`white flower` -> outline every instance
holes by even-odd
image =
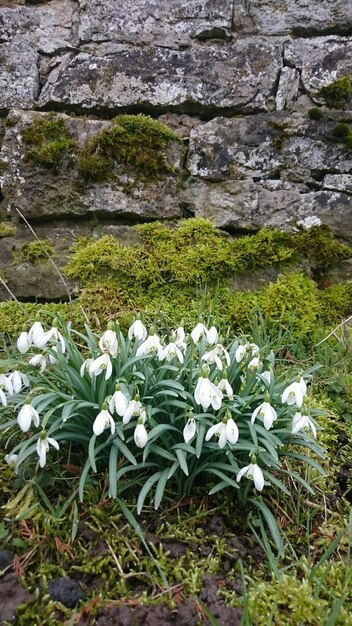
[[[57,358],[52,354],[49,351],[48,355],[49,361],[52,365],[56,363],[57,362]],[[50,349],[57,354],[57,346],[54,346]]]
[[[144,421],[139,421],[142,418],[139,418],[138,422],[135,428],[134,433],[134,439],[136,446],[140,448],[144,448],[147,443],[148,439],[148,434],[143,422]]]
[[[131,341],[134,336],[136,339],[144,341],[147,337],[147,330],[140,319],[137,318],[132,324],[129,329],[128,333],[128,337]]]
[[[109,402],[109,409],[112,414],[115,411],[121,418],[125,413],[128,406],[128,400],[124,394],[121,390],[117,384],[114,393]]]
[[[190,417],[187,422],[183,430],[183,435],[185,443],[189,443],[196,433],[196,422],[194,418]]]
[[[28,336],[30,343],[37,347],[39,347],[37,343],[38,339],[45,333],[44,329],[42,325],[39,321],[35,321],[28,333]]]
[[[46,461],[46,454],[49,449],[49,444],[57,450],[59,450],[59,446],[58,442],[54,439],[46,436],[43,431],[43,437],[41,433],[37,441],[36,448],[39,459],[39,463],[41,468],[45,467]]]
[[[235,354],[235,359],[238,363],[241,361],[249,354],[252,356],[258,355],[260,350],[256,343],[247,343],[243,345],[242,344],[238,346],[238,347]]]
[[[99,346],[102,352],[107,353],[114,357],[117,355],[118,347],[118,343],[117,336],[116,332],[111,330],[106,330],[102,336],[99,341]]]
[[[30,403],[30,401],[26,401],[19,412],[17,419],[17,422],[22,432],[28,432],[31,426],[32,420],[33,420],[35,427],[39,427],[40,420],[39,415],[37,411]]]
[[[8,377],[8,381],[9,381],[12,387],[14,393],[20,393],[23,387],[29,387],[29,381],[27,376],[23,373],[17,370],[13,371]]]
[[[7,399],[5,394],[1,388],[0,389],[0,400],[1,404],[5,407],[7,406]]]
[[[258,356],[251,359],[251,360],[248,364],[248,371],[249,369],[252,373],[253,372],[257,370],[261,367],[262,364]]]
[[[89,373],[91,377],[100,375],[105,370],[105,380],[107,380],[111,377],[112,371],[112,364],[109,356],[106,352],[99,357],[93,360],[89,364]],[[81,368],[82,371],[83,364]]]
[[[306,384],[302,376],[299,381],[296,381],[290,384],[284,391],[282,395],[282,403],[286,403],[289,405],[297,404],[295,405],[299,408],[301,408],[303,401],[305,395],[307,390]]]
[[[3,374],[0,374],[0,389],[6,388],[4,389],[10,394],[8,395],[13,395],[14,392],[13,387],[11,382],[7,376]]]
[[[246,347],[243,345],[239,345],[235,353],[235,359],[237,363],[241,362],[245,357],[247,354]]]
[[[230,364],[230,358],[229,354],[225,348],[221,344],[217,344],[214,348],[206,353],[202,357],[202,361],[209,363],[216,363],[217,368],[221,371],[223,370],[223,365],[221,357],[226,361],[227,366],[231,365]]]
[[[213,384],[207,377],[201,376],[198,380],[194,393],[195,400],[197,404],[202,406],[203,410],[205,411],[209,408],[210,404],[214,410],[218,410],[221,406],[223,395],[220,389]]]
[[[51,328],[51,329],[45,332],[41,335],[37,337],[35,345],[41,349],[50,341],[55,341],[60,342],[62,351],[64,354],[66,349],[64,337],[62,335],[55,326]]]
[[[29,360],[29,364],[31,365],[40,367],[40,371],[41,373],[45,370],[47,363],[45,356],[42,354],[38,354],[34,356]]]
[[[232,400],[234,396],[232,387],[229,382],[227,378],[228,377],[223,377],[218,384],[218,388],[224,393],[226,394],[228,399]]]
[[[207,336],[208,331],[204,324],[200,322],[194,327],[194,328],[191,332],[191,336],[192,340],[196,345],[202,336]]]
[[[185,333],[184,328],[180,325],[172,334],[172,338],[174,342],[179,347],[183,349],[186,348],[185,337]]]
[[[147,338],[138,348],[136,354],[137,357],[142,356],[147,354],[156,353],[158,357],[162,349],[159,337],[155,334],[150,334]]]
[[[5,455],[4,459],[7,464],[10,465],[14,465],[17,463],[18,455],[14,453],[10,453],[10,454]]]
[[[103,408],[96,417],[93,424],[93,431],[96,436],[102,434],[105,429],[110,426],[111,434],[115,434],[115,423],[112,417],[107,409]]]
[[[217,343],[218,339],[218,332],[215,326],[213,326],[207,331],[206,336],[207,343],[211,345],[215,345]]]
[[[271,379],[271,372],[268,370],[267,370],[259,374],[258,375],[258,376],[267,386],[270,385]]]
[[[292,433],[297,434],[300,430],[304,429],[311,430],[315,439],[317,435],[316,428],[313,422],[308,415],[303,415],[299,412],[296,412],[293,417],[292,426]]]
[[[31,345],[31,341],[28,333],[24,331],[23,330],[17,340],[17,347],[19,351],[23,354],[26,353]]]
[[[252,425],[258,415],[263,418],[264,426],[268,430],[272,427],[273,423],[277,418],[277,414],[276,410],[272,407],[270,403],[265,401],[253,411],[251,419]]]
[[[139,399],[135,399],[130,401],[126,410],[123,416],[123,425],[128,424],[132,417],[142,418],[144,424],[146,417],[146,412],[142,404]]]
[[[262,491],[264,484],[264,478],[263,473],[260,467],[255,463],[251,463],[240,470],[237,476],[237,482],[239,482],[244,475],[249,479],[253,480],[255,488],[259,491]]]
[[[82,364],[80,368],[80,374],[82,378],[85,374],[85,371],[88,370],[89,375],[92,376],[91,372],[90,371],[91,364],[94,363],[94,359],[90,358],[87,358]]]
[[[220,448],[223,448],[226,444],[228,442],[234,445],[238,440],[239,436],[239,432],[238,428],[236,424],[232,418],[225,419],[226,420],[214,425],[208,429],[205,437],[206,441],[210,440],[213,435],[218,435],[218,444]]]
[[[180,349],[177,345],[176,343],[171,342],[159,351],[159,360],[161,361],[165,359],[170,362],[174,357],[177,357],[178,361],[183,365],[184,359],[183,355]]]

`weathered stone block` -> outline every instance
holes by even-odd
[[[136,106],[155,110],[172,109],[185,113],[211,113],[218,110],[250,112],[267,109],[269,99],[273,96],[276,83],[282,63],[280,42],[266,39],[246,39],[224,46],[197,46],[181,51],[152,46],[140,48],[120,45],[113,54],[103,57],[82,53],[66,64],[54,78],[49,77],[40,96],[39,105],[47,107],[69,107],[83,111],[117,111],[122,108]]]
[[[310,2],[306,0],[250,0],[237,0],[234,4],[234,24],[235,30],[268,35],[281,35],[292,34],[300,36],[309,36],[319,34],[346,34],[351,32],[352,24],[352,4],[345,0],[318,0]]]
[[[37,63],[38,61],[38,55],[31,45],[21,40],[15,39],[8,43],[0,44],[0,109],[5,110],[16,107],[27,109],[33,107],[39,90],[39,83]]]
[[[198,0],[133,0],[98,0],[93,3],[89,0],[79,0],[80,18],[79,35],[82,43],[89,42],[114,41],[119,42],[138,41],[159,43],[164,46],[171,45],[187,44],[190,38],[229,38],[231,31],[232,9],[232,0],[205,0],[200,3]]]

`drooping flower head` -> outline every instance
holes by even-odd
[[[134,432],[134,439],[135,443],[138,448],[144,448],[147,443],[148,439],[148,434],[146,429],[144,423],[143,417],[139,417]]]
[[[131,341],[134,337],[135,338],[140,341],[144,341],[147,337],[148,334],[146,329],[140,318],[140,315],[138,314],[135,321],[132,323],[129,329],[128,333],[128,337]]]
[[[220,380],[218,384],[218,388],[225,394],[229,400],[233,400],[234,395],[232,386],[231,385],[228,380],[227,374],[227,370],[223,370],[222,374],[222,378]]]
[[[107,353],[113,357],[117,356],[118,346],[117,333],[113,330],[107,329],[99,340],[99,348],[103,353]]]
[[[9,374],[8,376],[8,380],[12,388],[14,394],[15,393],[20,393],[23,388],[25,387],[29,387],[30,384],[27,375],[22,372],[18,371],[20,370],[15,370],[15,371]]]
[[[215,434],[218,438],[218,444],[220,448],[223,448],[226,444],[228,442],[233,445],[237,443],[239,436],[239,431],[237,425],[231,416],[229,412],[227,413],[221,422],[218,423],[209,428],[204,439],[208,442]]]
[[[217,367],[221,372],[223,369],[223,360],[229,368],[230,364],[230,356],[228,352],[222,344],[217,344],[213,349],[207,352],[202,356],[202,361],[209,364],[216,362],[215,363]]]
[[[208,330],[204,324],[203,322],[198,322],[191,332],[191,337],[194,344],[197,344],[199,341],[203,336],[207,336]]]
[[[263,419],[264,427],[268,430],[272,428],[274,422],[277,418],[277,413],[275,409],[271,405],[269,401],[270,399],[268,394],[265,394],[264,402],[261,404],[253,411],[251,419],[252,424],[254,423],[257,417],[261,417]]]
[[[17,422],[22,432],[28,432],[31,426],[33,420],[35,427],[39,427],[40,420],[39,415],[36,409],[32,406],[30,397],[27,397],[24,404],[20,410],[17,417]]]
[[[111,434],[115,434],[115,427],[116,429],[115,423],[111,415],[108,410],[108,402],[103,402],[102,409],[96,417],[93,424],[93,431],[96,436],[101,435],[106,428],[110,427]]]
[[[136,394],[134,399],[129,402],[126,410],[123,416],[123,424],[125,425],[129,423],[132,417],[142,418],[144,424],[146,420],[146,411],[143,405],[140,401],[139,394]]]
[[[304,397],[307,391],[307,387],[303,377],[298,377],[297,380],[290,384],[284,391],[282,395],[282,404],[295,405],[299,408],[302,406]]]
[[[148,354],[155,354],[158,358],[161,353],[162,348],[159,336],[155,332],[154,328],[151,326],[148,337],[143,342],[137,349],[136,355],[137,357],[142,356]]]
[[[22,354],[26,353],[31,345],[31,340],[28,332],[24,331],[22,331],[17,340],[17,347],[20,353]]]
[[[124,393],[121,390],[119,383],[116,383],[115,387],[115,391],[109,402],[109,409],[111,413],[116,412],[122,418],[127,409],[128,405],[128,400]]]
[[[197,404],[202,406],[203,410],[205,411],[209,408],[210,404],[214,410],[220,409],[222,403],[223,395],[222,391],[208,379],[208,371],[204,368],[198,380],[194,393],[195,400]]]
[[[88,369],[89,373],[91,377],[100,375],[105,370],[105,380],[107,380],[111,377],[112,373],[112,365],[110,357],[107,353],[105,353],[93,360],[89,360]],[[82,364],[81,371],[82,371],[83,366]]]
[[[36,446],[37,453],[39,458],[39,464],[42,469],[46,464],[46,455],[50,445],[59,451],[59,446],[58,442],[54,439],[50,437],[49,438],[44,430],[39,435]]]
[[[239,482],[243,476],[246,476],[248,479],[253,480],[255,487],[257,491],[262,491],[265,483],[263,473],[261,469],[256,462],[255,456],[253,455],[251,463],[240,470],[237,476],[237,482]]]
[[[196,433],[196,422],[193,416],[193,414],[192,410],[188,410],[190,411],[187,411],[187,421],[185,426],[183,430],[183,435],[185,443],[189,443],[192,440]]]
[[[293,417],[292,424],[292,434],[296,434],[302,430],[311,430],[314,438],[316,438],[317,434],[316,428],[314,424],[309,415],[304,415],[300,412],[296,412]]]

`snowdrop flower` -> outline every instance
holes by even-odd
[[[228,381],[226,372],[224,372],[220,381],[218,384],[218,388],[225,394],[226,394],[229,400],[233,400],[234,395],[232,387]]]
[[[7,400],[6,396],[1,387],[0,388],[0,402],[5,408],[7,405]]]
[[[128,400],[122,391],[119,384],[116,384],[114,393],[109,402],[109,409],[112,414],[115,411],[122,418],[125,413],[128,406]]]
[[[10,465],[14,465],[17,463],[18,455],[14,453],[10,453],[10,454],[5,455],[4,459],[7,464]]]
[[[14,393],[20,393],[23,387],[29,387],[29,381],[27,376],[23,373],[17,370],[13,371],[8,377],[8,381],[9,381],[12,387]]]
[[[227,366],[230,366],[230,358],[229,354],[225,348],[221,344],[217,344],[214,348],[206,353],[202,357],[202,361],[209,363],[216,363],[217,368],[221,371],[223,370],[223,365],[221,357],[226,361]]]
[[[177,345],[176,343],[171,342],[161,349],[159,353],[159,359],[160,361],[165,360],[170,361],[175,357],[177,357],[178,361],[183,365],[184,359],[183,355],[180,349]]]
[[[193,342],[196,344],[204,335],[207,336],[208,331],[205,325],[201,322],[199,322],[193,329],[191,332],[191,337]]]
[[[271,372],[268,370],[267,370],[263,372],[259,374],[258,373],[258,378],[262,380],[267,386],[269,386],[271,381]]]
[[[185,336],[186,338],[185,332],[183,326],[179,326],[172,334],[172,339],[175,344],[179,347],[183,349],[187,347],[185,340]]]
[[[217,343],[218,339],[218,332],[215,326],[213,326],[207,331],[206,336],[207,343],[211,345],[215,345]]]
[[[313,422],[308,415],[302,415],[301,412],[296,412],[293,417],[292,426],[292,433],[297,434],[301,429],[311,430],[315,439],[317,435],[316,428]]]
[[[99,347],[103,353],[107,353],[114,357],[117,355],[118,348],[118,344],[117,335],[115,331],[111,330],[106,330],[102,336],[99,341]]]
[[[183,430],[183,435],[185,443],[189,443],[192,439],[196,433],[196,422],[193,416],[193,415],[192,411],[189,411],[189,416],[186,424]]]
[[[239,431],[237,426],[234,420],[230,417],[225,417],[223,421],[210,427],[207,432],[205,438],[206,441],[209,441],[214,435],[218,435],[218,444],[220,448],[223,448],[226,444],[228,442],[234,445],[238,441],[239,435]]]
[[[82,364],[80,368],[80,374],[82,378],[85,374],[86,369],[91,377],[92,375],[90,371],[90,368],[95,359],[92,358],[87,358]]]
[[[108,406],[105,401],[102,406],[102,409],[96,417],[93,424],[93,431],[96,436],[101,435],[106,428],[110,426],[111,434],[115,434],[115,423],[113,419],[108,410]]]
[[[49,351],[48,355],[49,361],[53,366],[57,361],[57,358],[52,354]],[[57,354],[57,346],[54,346],[50,349]]]
[[[45,370],[47,363],[45,356],[42,354],[38,354],[34,356],[29,360],[29,364],[31,365],[40,367],[40,371],[41,373]]]
[[[13,395],[14,392],[13,387],[11,382],[7,376],[3,374],[0,374],[0,389],[5,389],[9,395]]]
[[[140,448],[144,448],[147,443],[148,439],[148,434],[146,429],[144,425],[143,417],[139,417],[138,420],[137,424],[134,431],[134,439],[136,446]]]
[[[253,480],[255,488],[259,491],[262,491],[264,484],[264,478],[263,473],[260,467],[255,463],[251,463],[240,470],[237,476],[237,482],[239,482],[244,475],[249,479]]]
[[[33,420],[35,427],[39,427],[40,420],[39,415],[37,411],[31,404],[30,398],[27,398],[19,413],[17,418],[17,422],[22,432],[28,432],[31,426],[32,420]]]
[[[195,400],[197,404],[202,406],[202,407],[205,412],[209,407],[211,405],[214,410],[218,410],[221,406],[222,401],[223,397],[222,391],[211,382],[207,376],[202,374],[198,379],[198,381],[194,393]]]
[[[297,380],[289,385],[284,391],[282,395],[282,403],[286,403],[290,406],[295,404],[299,409],[302,406],[304,397],[307,391],[307,387],[305,382],[302,377]]]
[[[145,409],[139,399],[139,395],[136,395],[134,400],[131,400],[128,404],[128,406],[123,416],[123,424],[125,425],[129,423],[132,417],[142,418],[143,424],[146,420],[146,413]]]
[[[135,339],[144,341],[147,337],[147,330],[141,320],[139,316],[137,316],[137,318],[132,324],[129,329],[128,333],[128,337],[131,341],[134,337]]]
[[[42,325],[39,321],[35,321],[28,333],[28,337],[30,344],[32,344],[37,347],[39,347],[37,343],[40,338],[44,333],[44,329]]]
[[[50,341],[55,341],[60,342],[62,351],[64,354],[66,349],[64,337],[62,335],[57,328],[58,327],[53,326],[49,331],[43,332],[43,334],[37,337],[36,341],[35,346],[41,349]]]
[[[26,353],[31,345],[31,341],[28,332],[23,331],[20,335],[17,340],[17,347],[20,353],[22,354]]]
[[[256,343],[247,343],[243,345],[242,344],[238,346],[238,347],[235,354],[235,359],[238,363],[242,361],[249,353],[252,357],[258,354],[260,350]]]
[[[253,411],[251,419],[252,424],[254,423],[255,419],[259,416],[263,418],[264,426],[268,431],[272,427],[273,423],[277,418],[277,413],[275,409],[271,405],[269,401],[265,401],[261,404]]]
[[[42,431],[39,436],[36,447],[37,452],[39,459],[39,464],[42,469],[46,465],[46,454],[49,449],[49,444],[57,450],[59,450],[59,445],[57,441],[51,437],[47,437],[45,431]]]
[[[136,354],[137,357],[149,354],[156,353],[158,357],[161,352],[162,348],[159,338],[152,328],[150,333],[146,340],[138,347]]]
[[[258,356],[251,359],[251,360],[248,364],[248,370],[252,372],[256,371],[257,370],[261,367],[262,364]]]
[[[243,345],[239,345],[235,353],[235,359],[237,363],[241,362],[246,356],[247,354],[246,347]]]
[[[96,376],[100,375],[105,369],[105,380],[107,380],[111,377],[112,373],[112,364],[109,356],[106,352],[99,357],[95,359],[90,361],[88,370],[91,377]],[[83,364],[81,368],[82,371]]]

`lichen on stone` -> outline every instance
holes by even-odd
[[[76,147],[76,143],[66,126],[65,121],[61,118],[54,115],[46,117],[39,117],[23,130],[23,141],[25,145],[25,158],[39,166],[57,173],[65,161],[72,162],[73,155]]]
[[[321,88],[319,94],[322,98],[327,106],[332,109],[338,109],[343,110],[347,107],[348,103],[352,96],[352,76],[344,76],[339,78],[331,83]]]

